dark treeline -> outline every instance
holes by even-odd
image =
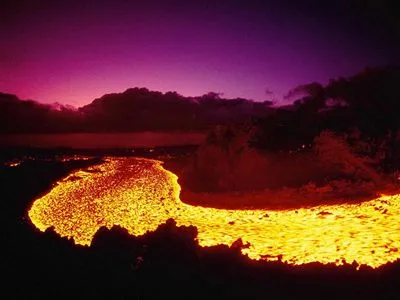
[[[400,108],[398,85],[400,81],[400,67],[387,67],[368,69],[352,77],[333,79],[326,86],[316,83],[301,85],[289,92],[287,97],[293,100],[293,104],[274,108],[271,101],[257,102],[245,99],[222,99],[218,93],[211,92],[200,97],[185,97],[175,92],[163,93],[142,88],[131,88],[122,93],[108,94],[95,100],[91,103],[77,109],[61,105],[45,105],[31,100],[23,101],[13,95],[0,93],[0,133],[92,132],[127,132],[151,130],[160,131],[178,130],[185,131],[210,129],[219,124],[232,124],[243,123],[257,125],[261,132],[257,142],[259,146],[271,149],[291,148],[312,142],[313,138],[325,128],[338,132],[347,132],[356,128],[361,131],[362,135],[374,138],[388,134],[394,139],[398,131],[400,121],[397,115]]]
[[[131,88],[122,93],[108,94],[95,100],[91,103],[77,109],[60,105],[46,105],[33,101],[22,101],[13,95],[0,93],[0,133],[48,133],[93,132],[126,132],[149,131],[188,131],[207,130],[218,124],[242,122],[254,116],[264,115],[271,110],[272,102],[266,101],[261,103],[239,98],[235,99],[222,99],[218,93],[211,92],[200,97],[185,97],[175,92],[163,93],[149,90],[145,88]]]
[[[400,67],[387,67],[367,69],[353,77],[332,79],[326,86],[316,83],[305,84],[297,87],[288,93],[288,98],[293,99],[293,104],[274,108],[269,100],[261,103],[243,99],[222,99],[218,93],[211,92],[200,97],[184,97],[175,92],[162,93],[142,88],[129,89],[122,93],[105,95],[82,107],[75,109],[68,106],[40,104],[34,101],[23,101],[12,95],[0,93],[0,133],[124,132],[147,131],[188,131],[212,129],[215,125],[228,124],[246,124],[252,131],[251,141],[258,149],[279,150],[293,150],[305,145],[311,144],[321,131],[328,130],[341,134],[356,136],[358,140],[376,143],[385,138],[392,148],[396,148],[395,141],[398,134],[400,123],[398,116],[400,109],[398,86],[400,82]]]

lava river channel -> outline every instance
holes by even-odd
[[[154,230],[168,219],[173,218],[179,226],[195,225],[198,230],[197,240],[201,246],[210,246],[220,244],[230,245],[241,237],[243,243],[248,243],[250,247],[242,249],[242,253],[247,255],[252,259],[274,261],[280,259],[288,264],[297,265],[313,262],[341,264],[355,261],[360,265],[367,265],[375,268],[386,263],[400,259],[400,221],[400,195],[381,197],[364,203],[326,206],[279,211],[267,210],[232,210],[209,208],[187,205],[179,200],[180,188],[176,175],[163,168],[161,161],[138,158],[107,158],[103,164],[74,172],[58,182],[56,186],[47,194],[35,201],[29,211],[29,216],[32,222],[39,230],[43,231],[52,226],[60,236],[72,238],[76,244],[89,245],[98,229],[103,226],[110,228],[116,224],[127,229],[130,234],[138,236]]]

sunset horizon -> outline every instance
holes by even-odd
[[[40,2],[18,1],[5,7],[0,16],[7,29],[0,33],[0,39],[9,41],[0,53],[0,91],[15,94],[24,99],[33,99],[45,103],[58,103],[81,106],[107,93],[120,92],[129,87],[141,86],[164,92],[175,91],[185,96],[197,96],[211,91],[222,93],[228,98],[248,98],[256,101],[271,100],[286,103],[284,96],[293,87],[315,81],[326,85],[331,78],[351,76],[365,68],[398,63],[398,41],[394,38],[396,21],[393,17],[387,18],[383,7],[366,6],[364,14],[359,14],[357,6],[352,7],[340,2],[329,2],[322,5],[313,2],[305,3],[250,1],[245,5],[239,1],[227,2],[206,1],[190,5],[182,1],[149,1],[143,2],[107,1],[94,5],[77,1]]]

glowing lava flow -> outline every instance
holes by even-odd
[[[108,158],[104,164],[82,171],[76,171],[62,180],[46,195],[35,201],[29,212],[30,219],[36,227],[43,231],[52,226],[59,235],[73,238],[76,244],[89,245],[96,231],[102,226],[110,228],[115,224],[127,229],[130,234],[137,236],[154,230],[171,217],[180,225],[195,225],[198,230],[198,241],[201,246],[208,246],[220,244],[230,245],[239,238],[251,246],[241,251],[253,259],[280,260],[294,265],[314,262],[342,264],[355,262],[375,267],[400,259],[400,233],[400,195],[382,197],[362,204],[323,206],[313,208],[281,211],[259,210],[230,210],[196,207],[184,204],[179,199],[180,188],[176,175],[164,169],[161,161],[133,158]]]

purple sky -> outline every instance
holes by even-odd
[[[265,4],[269,1],[222,1],[217,2],[202,1],[197,4],[193,1],[61,1],[9,1],[0,14],[0,91],[17,94],[20,98],[36,100],[47,103],[57,102],[79,106],[90,102],[106,93],[121,92],[130,87],[143,87],[164,92],[175,91],[186,96],[197,96],[210,91],[223,92],[225,97],[242,97],[257,100],[275,99],[280,101],[289,90],[297,85],[314,81],[325,83],[332,77],[353,75],[367,66],[374,66],[398,62],[397,52],[398,22],[392,10],[374,1],[359,7],[349,4],[357,1],[337,1],[330,4],[324,1],[307,1],[303,4],[275,0],[275,4]],[[268,95],[267,90],[274,92]]]

